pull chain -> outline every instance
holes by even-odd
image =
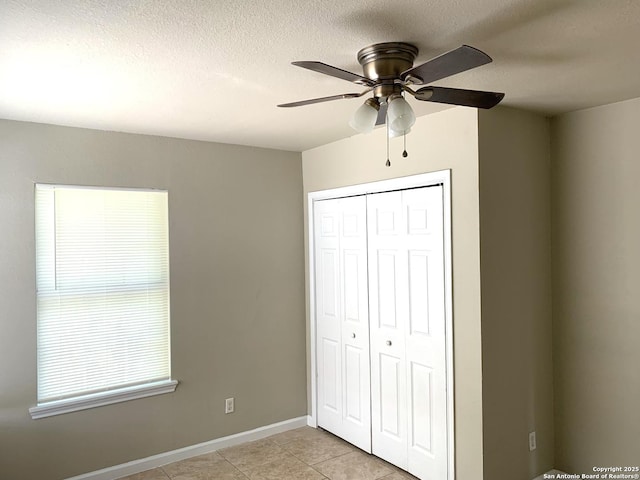
[[[405,159],[408,155],[408,153],[406,149],[406,129],[403,134],[404,150],[402,154],[402,155]]]
[[[391,165],[391,164],[389,156],[389,127],[388,116],[387,116],[385,124],[386,124],[386,135],[387,155],[387,160],[385,165],[388,167],[392,166]]]

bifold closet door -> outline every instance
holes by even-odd
[[[441,186],[414,189],[369,195],[367,199],[371,371],[372,445],[373,453],[421,478],[447,479],[446,366],[443,235],[443,191]]]
[[[314,226],[316,313],[316,336],[318,425],[366,451],[371,452],[370,366],[367,279],[367,253],[366,200],[364,196],[317,201],[314,204]]]

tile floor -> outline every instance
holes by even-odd
[[[321,479],[344,480],[416,480],[413,476],[371,455],[367,454],[348,443],[326,432],[308,427],[303,427],[260,440],[239,445],[208,454],[165,465],[161,467],[123,478],[122,480],[313,480]]]

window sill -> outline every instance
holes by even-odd
[[[49,402],[30,408],[29,412],[33,420],[97,407],[141,398],[174,392],[179,381],[171,379],[139,386],[129,387],[102,393],[98,393],[69,399]]]

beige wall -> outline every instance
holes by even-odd
[[[479,236],[477,115],[476,110],[457,108],[419,118],[411,133],[407,137],[408,158],[401,158],[402,138],[393,140],[391,147],[391,168],[385,167],[386,156],[385,129],[378,129],[369,135],[359,135],[302,153],[305,199],[308,192],[445,169],[452,169],[452,234],[455,386],[456,476],[457,480],[480,480],[482,470],[482,411],[481,378]]]
[[[619,103],[563,115],[554,120],[552,126],[553,178],[552,195],[553,199],[554,369],[556,450],[556,467],[569,472],[590,472],[593,466],[637,466],[640,460],[640,366],[639,361],[640,331],[640,217],[638,210],[640,203],[640,99]]]
[[[306,414],[304,289],[301,157],[299,153],[6,121],[0,122],[0,287],[0,477],[8,479],[58,479],[137,459]],[[33,421],[27,411],[36,401],[36,368],[33,182],[168,188],[169,192],[170,226],[172,354],[173,377],[182,382],[174,393]],[[224,397],[236,398],[236,413],[224,416]]]
[[[481,285],[482,297],[482,333],[484,456],[484,478],[492,480],[528,480],[551,469],[553,465],[553,377],[552,354],[550,231],[550,143],[548,121],[543,117],[517,110],[502,107],[479,112]],[[537,433],[537,448],[533,453],[528,450],[528,434],[533,431]]]

